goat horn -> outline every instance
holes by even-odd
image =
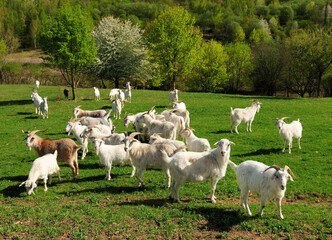
[[[133,138],[137,135],[145,135],[142,133],[138,132],[134,132],[130,134],[129,137],[129,138]]]
[[[29,131],[20,130],[24,133],[30,134],[29,133],[31,132]]]
[[[284,121],[282,120],[286,119],[290,117],[288,117],[282,117],[280,120]]]
[[[281,168],[277,165],[273,165],[269,167],[262,172],[263,173],[265,173],[267,170],[272,168],[276,170],[277,171],[281,170],[279,169]]]
[[[47,129],[43,130],[36,130],[32,131],[29,135],[33,135],[38,132],[45,132],[46,130]]]
[[[286,164],[284,168],[285,171],[289,170],[289,171],[294,178],[295,178],[295,176],[291,170]]]

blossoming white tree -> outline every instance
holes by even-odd
[[[97,47],[97,51],[96,60],[92,66],[92,71],[101,78],[113,80],[117,89],[120,84],[120,80],[126,81],[131,80],[138,80],[143,82],[152,78],[153,67],[148,58],[148,50],[144,43],[142,36],[142,30],[137,25],[133,25],[129,20],[124,22],[119,19],[112,17],[107,17],[102,19],[98,26],[93,30],[92,34],[95,38],[95,42]]]

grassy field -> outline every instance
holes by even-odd
[[[67,164],[60,163],[62,182],[55,177],[53,183],[45,194],[41,181],[35,195],[27,196],[24,187],[18,188],[19,184],[26,180],[32,163],[38,154],[33,150],[29,151],[25,144],[23,130],[47,129],[46,133],[39,133],[40,137],[55,139],[67,137],[65,127],[74,107],[81,104],[83,109],[102,109],[109,110],[111,105],[107,97],[109,90],[101,90],[102,101],[94,102],[92,89],[78,89],[78,101],[63,101],[62,87],[53,87],[41,86],[39,94],[49,98],[49,119],[45,120],[35,114],[33,103],[30,98],[33,85],[0,85],[0,150],[0,238],[29,239],[51,238],[62,239],[103,239],[107,238],[120,239],[207,239],[211,238],[230,239],[332,239],[332,134],[332,99],[312,99],[239,96],[208,93],[179,93],[179,98],[185,102],[191,117],[191,125],[196,131],[197,136],[207,138],[211,145],[224,137],[235,143],[231,151],[231,158],[236,164],[249,159],[263,162],[268,165],[276,164],[281,166],[288,165],[296,176],[293,182],[288,182],[286,195],[282,204],[284,220],[280,220],[274,201],[268,202],[263,217],[258,217],[259,199],[257,195],[252,195],[249,200],[253,216],[249,217],[239,204],[239,190],[234,172],[228,167],[225,177],[218,183],[216,193],[217,203],[213,204],[209,201],[210,185],[208,181],[197,183],[185,183],[180,190],[181,204],[173,203],[169,200],[170,190],[165,188],[165,178],[163,171],[153,170],[146,170],[143,179],[147,185],[143,188],[136,188],[137,178],[130,178],[131,166],[113,166],[112,171],[112,181],[105,181],[105,169],[98,165],[98,158],[90,145],[86,160],[79,161],[80,171],[76,181],[71,181],[72,173]],[[298,149],[295,140],[291,154],[281,152],[282,141],[271,118],[291,117],[286,122],[299,118],[303,126],[302,150]],[[133,103],[125,105],[123,112],[134,113],[147,110],[155,104],[158,112],[168,107],[168,92],[155,91],[133,90]],[[239,126],[239,135],[230,133],[229,113],[230,107],[245,107],[251,104],[247,101],[254,98],[263,103],[261,111],[256,114],[251,133],[246,133],[244,123]],[[124,128],[122,120],[114,120],[117,132],[134,130]]]

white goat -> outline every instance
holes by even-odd
[[[165,122],[157,120],[155,120],[148,114],[150,113],[146,113],[139,117],[137,120],[139,122],[146,124],[149,134],[151,135],[154,133],[161,133],[163,134],[165,138],[175,140],[176,138],[176,127],[173,123],[165,121]]]
[[[126,85],[126,89],[124,93],[125,95],[125,100],[129,102],[130,104],[131,102],[131,89],[130,82],[127,82]]]
[[[104,140],[105,144],[112,145],[119,145],[124,139],[126,135],[126,133],[112,133],[105,134],[106,130],[101,127],[101,125],[89,125],[80,135],[80,137],[85,138],[99,138]]]
[[[279,210],[279,215],[282,220],[284,218],[282,214],[281,207],[281,201],[285,194],[286,190],[286,185],[289,178],[293,182],[293,178],[288,174],[287,169],[295,177],[292,172],[290,168],[286,165],[282,170],[279,166],[275,165],[269,167],[262,163],[250,160],[243,162],[237,166],[236,164],[229,160],[229,164],[236,174],[238,183],[241,190],[241,194],[240,203],[246,209],[247,213],[251,216],[252,215],[248,204],[248,196],[249,192],[255,192],[260,194],[261,200],[259,215],[262,216],[266,201],[270,199],[275,199]]]
[[[51,184],[52,182],[52,174],[57,173],[60,182],[61,180],[60,173],[60,169],[57,163],[57,151],[55,151],[54,154],[50,153],[36,159],[34,161],[30,170],[29,174],[28,179],[20,184],[19,186],[20,188],[24,184],[28,195],[31,195],[31,193],[34,193],[34,189],[38,187],[36,183],[38,179],[43,179],[44,183],[44,191],[46,192],[48,188],[47,187],[47,180],[49,180],[48,183]]]
[[[132,164],[129,154],[129,153],[124,150],[124,144],[116,145],[106,145],[104,141],[98,138],[93,138],[91,142],[92,142],[96,151],[97,156],[99,156],[99,164],[103,165],[105,166],[106,174],[105,179],[110,180],[111,180],[111,171],[112,165],[113,163],[123,165],[127,164],[131,165],[133,169],[132,170],[131,176],[132,178],[135,174],[136,167]]]
[[[188,128],[189,128],[190,123],[190,119],[189,112],[188,110],[178,109],[174,110],[171,110],[172,112],[173,113],[184,118],[185,123],[185,127]]]
[[[170,143],[174,145],[177,149],[182,149],[182,151],[185,151],[186,147],[185,143],[181,141],[175,140],[166,139],[161,137],[160,134],[155,133],[150,136],[150,138],[149,143],[151,144],[166,143]]]
[[[178,90],[176,89],[172,91],[170,91],[169,96],[169,105],[174,102],[178,102]]]
[[[233,133],[233,124],[235,128],[235,131],[238,135],[238,131],[237,129],[238,125],[242,122],[245,122],[246,124],[246,129],[248,132],[248,128],[249,126],[249,131],[252,132],[251,127],[253,121],[255,116],[256,112],[259,112],[261,103],[260,102],[256,100],[252,100],[253,102],[251,106],[243,109],[241,108],[237,108],[233,110],[231,106],[230,120],[231,118],[231,133]]]
[[[173,102],[172,105],[173,109],[177,109],[186,110],[186,106],[184,102]]]
[[[185,128],[180,134],[181,137],[186,139],[186,143],[188,147],[188,151],[197,152],[202,152],[209,151],[211,148],[208,140],[204,138],[199,138],[194,135],[193,130],[195,129],[189,128]]]
[[[37,88],[38,89],[40,85],[40,83],[37,79],[35,82],[36,89]]]
[[[93,87],[94,91],[94,100],[96,100],[96,101],[100,100],[100,93],[98,88],[97,87]]]
[[[111,101],[115,99],[117,99],[119,92],[120,89],[116,88],[115,89],[111,89],[110,94],[109,92],[109,97]]]
[[[68,137],[72,131],[73,133],[73,134],[79,143],[82,147],[82,151],[83,151],[81,158],[81,160],[83,160],[88,152],[88,142],[86,138],[84,138],[80,137],[80,136],[87,127],[82,125],[78,122],[71,118],[67,125],[65,129],[66,132],[68,132]]]
[[[34,102],[35,109],[35,113],[37,114],[41,114],[40,107],[40,105],[43,100],[39,95],[37,92],[38,91],[33,91],[30,97],[31,97],[33,102]]]
[[[283,140],[283,147],[282,152],[286,151],[285,150],[285,145],[287,140],[288,141],[289,155],[291,152],[292,144],[292,140],[293,138],[297,138],[298,142],[298,146],[300,150],[301,149],[300,142],[300,140],[302,136],[302,126],[299,119],[297,121],[293,121],[289,124],[285,123],[284,120],[285,119],[289,117],[284,117],[280,119],[279,118],[275,118],[276,122],[275,121],[275,126],[276,124],[280,135]]]
[[[47,97],[43,97],[45,98],[42,98],[42,101],[40,105],[40,108],[43,119],[47,118],[48,120],[48,108]]]
[[[198,152],[179,152],[175,154],[171,157],[168,157],[166,153],[162,150],[163,157],[163,161],[169,164],[170,174],[171,172],[172,181],[171,198],[177,202],[181,202],[179,196],[179,188],[186,182],[198,182],[202,181],[206,179],[210,179],[211,183],[211,194],[210,198],[213,204],[216,202],[215,192],[216,186],[219,180],[225,176],[228,162],[230,156],[231,146],[235,144],[227,139],[222,139],[213,145],[218,145],[218,147],[208,152],[196,153]]]
[[[122,105],[122,101],[118,99],[116,99],[112,101],[112,105],[113,117],[116,119],[121,118]]]
[[[76,106],[78,107],[74,107],[73,113],[75,118],[79,117],[78,116],[82,117],[86,117],[101,118],[106,117],[104,116],[108,113],[104,110],[92,110],[94,111],[84,110],[80,109],[81,106]]]
[[[166,155],[172,155],[177,151],[176,147],[172,144],[166,143],[149,145],[151,144],[140,143],[138,140],[134,139],[135,136],[141,134],[141,133],[134,132],[124,139],[125,147],[124,146],[125,151],[128,151],[133,164],[137,168],[136,177],[138,180],[138,186],[144,186],[145,184],[142,179],[144,171],[148,168],[161,169],[165,172],[167,181],[166,182],[167,189],[170,185],[170,175],[169,171],[168,164],[162,160],[161,150],[165,151]]]
[[[182,116],[179,116],[175,114],[170,110],[165,110],[161,113],[163,117],[164,115],[165,120],[170,122],[173,123],[176,129],[176,137],[178,137],[181,132],[185,129],[185,121]]]

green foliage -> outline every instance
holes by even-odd
[[[293,20],[294,16],[294,12],[292,8],[288,6],[284,6],[280,8],[280,14],[279,18],[280,22],[281,25],[285,25],[288,22]]]
[[[148,50],[142,38],[142,30],[137,25],[133,25],[130,21],[121,22],[119,18],[108,17],[103,19],[95,29],[92,34],[95,38],[97,48],[98,48],[95,62],[91,65],[91,72],[102,78],[109,79],[115,82],[116,89],[117,87],[118,89],[120,80],[125,81],[134,80],[136,86],[146,82],[146,81],[151,80],[154,72],[155,66],[150,63],[148,56]]]
[[[212,40],[208,42],[203,42],[201,49],[199,60],[197,61],[193,76],[190,79],[187,85],[190,85],[190,90],[194,91],[215,92],[220,92],[223,88],[228,77],[226,70],[226,62],[228,61],[228,57],[226,52],[221,44]]]
[[[2,64],[3,59],[4,61],[5,56],[7,53],[7,48],[5,43],[3,39],[0,39],[0,67]]]
[[[249,86],[250,88],[249,77],[253,69],[253,66],[251,56],[252,51],[249,45],[245,43],[236,43],[232,44],[229,44],[224,47],[226,51],[228,56],[227,67],[227,72],[229,75],[229,81],[226,87],[227,92],[230,93],[238,92],[242,86],[246,85],[247,89]]]
[[[253,51],[253,55],[254,55],[253,59],[254,69],[253,73],[254,77],[254,86],[256,91],[265,93],[267,95],[271,96],[276,93],[277,90],[282,90],[280,82],[281,75],[285,67],[284,54],[284,50],[282,46],[278,43],[272,41],[267,43],[261,44],[255,47]]]
[[[194,27],[195,20],[183,7],[171,7],[164,10],[147,28],[146,33],[146,37],[153,61],[159,64],[161,76],[165,79],[164,89],[175,88],[176,81],[187,76],[193,67],[196,61],[196,55],[197,49],[201,42],[202,37],[199,32],[199,29]]]
[[[41,47],[47,56],[45,59],[52,63],[56,67],[60,69],[65,80],[72,88],[73,100],[76,96],[76,89],[79,83],[80,79],[79,75],[85,67],[91,64],[95,56],[96,50],[93,37],[91,36],[92,24],[92,18],[83,10],[79,6],[73,7],[67,4],[63,4],[57,12],[55,18],[48,23],[44,25],[40,35],[40,41]]]
[[[320,96],[322,76],[328,71],[332,63],[332,38],[331,33],[327,33],[321,30],[319,31],[299,31],[286,40],[286,45],[290,53],[289,71],[291,82],[289,84],[292,91],[298,94],[302,97],[307,93],[311,96],[316,92],[316,96]]]
[[[252,46],[256,46],[263,42],[266,42],[269,38],[268,34],[266,32],[263,28],[258,28],[260,29],[253,29],[249,37],[249,42]]]
[[[216,189],[217,203],[213,204],[209,201],[210,189],[209,181],[185,184],[180,188],[181,204],[169,201],[170,189],[165,189],[165,176],[163,171],[148,169],[144,172],[143,180],[147,183],[144,188],[137,188],[137,178],[130,178],[131,166],[112,165],[112,180],[105,181],[105,168],[100,165],[94,149],[90,144],[86,159],[79,162],[79,175],[75,181],[71,180],[72,175],[70,167],[65,163],[59,163],[62,180],[60,183],[55,176],[47,192],[43,192],[43,183],[39,179],[36,194],[28,197],[23,186],[19,189],[18,184],[26,180],[33,161],[37,156],[36,150],[29,151],[25,144],[23,130],[47,129],[47,131],[38,133],[40,137],[54,139],[67,138],[76,139],[63,132],[74,106],[81,105],[83,109],[100,109],[110,106],[108,96],[109,90],[100,88],[101,98],[99,102],[93,101],[92,89],[78,89],[81,96],[76,102],[55,99],[61,87],[40,85],[39,95],[49,97],[49,119],[45,120],[34,114],[34,106],[30,98],[31,90],[34,85],[0,85],[0,120],[1,124],[0,135],[1,152],[0,157],[0,233],[1,239],[16,238],[46,239],[50,237],[60,239],[103,239],[107,238],[122,239],[216,239],[224,237],[235,239],[250,238],[275,239],[328,239],[331,233],[332,213],[331,198],[332,194],[331,161],[331,150],[332,140],[330,130],[331,106],[332,98],[286,98],[181,92],[179,96],[186,104],[190,112],[191,124],[197,136],[207,138],[211,144],[223,138],[227,138],[237,144],[231,147],[231,160],[238,164],[250,159],[270,165],[289,166],[295,174],[294,182],[288,182],[282,208],[285,219],[279,220],[275,201],[267,202],[263,217],[258,217],[259,199],[256,194],[249,195],[249,203],[253,216],[248,216],[240,203],[240,192],[234,172],[228,167],[225,177],[219,181]],[[304,133],[301,140],[302,150],[298,149],[293,141],[292,154],[281,153],[282,141],[271,118],[289,116],[288,123],[299,118],[303,125]],[[168,103],[168,91],[157,91],[132,90],[134,101],[130,104],[125,103],[124,112],[133,113],[145,111],[156,105],[157,111],[161,112]],[[239,127],[240,134],[230,134],[229,129],[229,110],[231,106],[244,108],[250,105],[249,99],[258,99],[263,104],[253,123],[253,132],[246,132],[243,122]],[[118,132],[134,130],[123,127],[123,121],[119,119],[112,119]],[[83,151],[79,150],[79,158]]]

